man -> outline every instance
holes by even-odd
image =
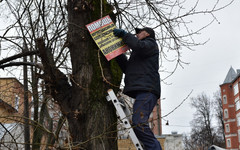
[[[160,96],[160,76],[158,71],[159,69],[159,51],[158,46],[155,39],[155,33],[153,29],[146,27],[141,29],[136,28],[136,36],[130,33],[128,33],[121,29],[114,29],[113,32],[115,36],[122,37],[124,42],[132,51],[129,59],[123,54],[117,57],[116,59],[120,67],[125,75],[125,80],[124,78],[125,86],[123,92],[124,93],[129,96],[136,99],[133,106],[133,115],[132,117],[133,127],[137,137],[143,144],[146,150],[162,150],[160,144],[155,137],[149,126],[148,121],[150,115]]]

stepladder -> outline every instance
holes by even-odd
[[[112,102],[115,108],[120,121],[122,126],[123,126],[124,130],[126,130],[134,145],[136,149],[137,150],[143,150],[143,148],[140,143],[130,123],[130,118],[131,112],[127,106],[127,105],[123,99],[120,98],[122,97],[117,97],[112,89],[110,89],[106,92],[108,92],[107,100]]]

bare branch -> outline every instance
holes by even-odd
[[[39,53],[39,51],[27,51],[29,52],[25,52],[9,57],[2,60],[0,60],[0,65],[1,65],[10,61],[20,58],[25,56],[34,55]]]
[[[33,66],[37,67],[41,69],[43,69],[42,65],[40,64],[38,64],[30,62],[10,62],[2,65],[0,65],[0,69],[3,69],[7,67],[18,66]]]
[[[16,140],[12,134],[11,135],[11,131],[10,133],[9,131],[0,121],[0,124],[10,136],[11,136],[15,143],[17,150],[18,150],[18,146]]]

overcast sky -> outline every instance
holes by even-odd
[[[208,43],[203,46],[196,47],[194,52],[188,52],[184,53],[183,58],[185,61],[190,62],[190,65],[186,65],[183,69],[179,68],[175,74],[167,81],[173,84],[169,86],[162,85],[162,98],[166,98],[162,102],[162,116],[170,112],[186,98],[189,93],[193,90],[193,92],[190,97],[194,97],[204,92],[209,96],[213,97],[213,93],[219,90],[219,85],[222,84],[231,66],[235,69],[240,69],[240,21],[239,17],[240,13],[240,1],[236,0],[233,4],[217,13],[216,14],[219,24],[216,22],[203,31],[201,35],[201,39],[211,39]],[[173,131],[177,131],[179,133],[188,133],[191,131],[190,122],[193,118],[194,109],[190,107],[190,99],[189,97],[179,108],[164,119],[169,121],[169,126],[165,125],[166,121],[163,120],[163,133],[168,134]],[[200,21],[204,23],[204,19]]]
[[[167,81],[168,83],[172,83],[172,85],[166,85],[162,84],[162,106],[162,115],[166,115],[171,111],[184,100],[193,89],[193,93],[189,97],[195,97],[203,92],[212,97],[214,92],[219,91],[219,85],[222,84],[231,66],[235,69],[240,69],[240,48],[239,44],[240,30],[240,1],[236,0],[233,4],[217,13],[216,14],[219,23],[216,22],[204,30],[199,38],[200,39],[205,40],[209,38],[210,40],[206,45],[197,47],[194,52],[184,52],[183,56],[183,60],[190,63],[189,65],[185,65],[184,69],[178,68],[174,75],[170,77]],[[177,131],[179,133],[189,133],[191,129],[190,122],[193,118],[194,109],[190,107],[190,98],[188,98],[181,106],[168,116],[164,118],[163,123],[163,134],[169,134],[173,131]],[[195,23],[202,22],[205,24],[204,18]],[[169,125],[167,127],[165,119],[169,121]]]

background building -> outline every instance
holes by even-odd
[[[19,143],[24,143],[24,139],[23,135],[24,129],[23,125],[24,101],[24,88],[23,86],[17,79],[13,78],[0,78],[0,140],[2,141],[0,144],[0,148],[1,150],[8,149],[23,149],[25,145],[21,144],[16,144]],[[31,94],[29,91],[29,97],[28,99],[30,104],[31,100]],[[29,110],[30,112],[30,107]]]
[[[159,100],[158,99],[157,104],[154,108],[150,116],[149,123],[150,123],[150,127],[151,127],[154,134],[155,135],[161,136],[162,134],[162,120],[161,116],[162,118],[161,113],[161,100]]]
[[[0,122],[3,123],[14,123],[17,121],[21,121],[23,115],[24,109],[24,88],[22,84],[15,78],[0,78]],[[29,104],[31,101],[31,94],[30,91],[28,95]],[[14,115],[14,118],[10,118],[13,117]],[[29,110],[30,112],[30,107]]]
[[[239,69],[236,71],[231,67],[228,72],[226,77],[222,85],[220,85],[221,91],[221,95],[223,107],[223,113],[225,129],[226,149],[236,150],[240,149],[240,108],[239,93],[240,71]]]

